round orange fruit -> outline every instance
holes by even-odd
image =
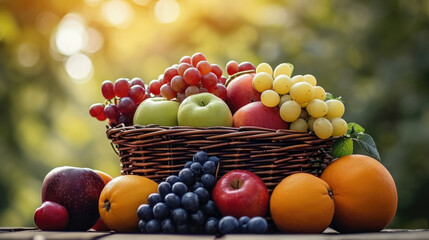
[[[110,230],[105,224],[102,219],[103,218],[99,218],[95,225],[92,228],[93,230],[98,231],[108,231]],[[103,179],[105,186],[111,179],[112,181],[112,177],[108,174],[102,171],[98,170],[94,170],[96,173],[100,175],[100,177]]]
[[[332,219],[334,212],[334,202],[331,196],[328,184],[321,179],[313,175],[306,173],[297,173],[289,176],[282,180],[274,189],[270,201],[270,212],[273,220],[278,229],[287,233],[321,233],[328,227]]]
[[[371,157],[356,154],[342,157],[329,164],[320,177],[328,183],[331,188],[335,205],[335,213],[331,227],[336,230],[343,233],[354,232],[370,232],[379,231],[386,227],[391,221],[396,213],[398,197],[394,180],[388,170],[379,162]]]
[[[98,170],[94,170],[96,173],[100,175],[104,182],[104,184],[106,184],[111,180],[113,179],[110,175],[102,171]]]
[[[124,175],[115,178],[106,184],[99,198],[99,210],[101,218],[108,228],[116,232],[138,232],[138,224],[139,220],[137,214],[137,210],[140,205],[147,203],[148,196],[152,193],[157,193],[158,184],[152,180],[145,177],[134,175]]]

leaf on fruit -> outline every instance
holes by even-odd
[[[332,147],[333,153],[332,151],[333,155],[334,158],[338,158],[344,156],[353,154],[353,141],[351,138],[345,137],[341,137],[343,138],[339,138],[334,141]]]
[[[362,133],[357,136],[356,140],[358,143],[369,155],[370,156],[380,161],[381,159],[374,140],[373,139],[370,135],[363,133]]]
[[[352,137],[356,137],[360,134],[362,134],[366,131],[365,130],[363,127],[356,123],[350,122],[352,123],[348,123],[348,127],[347,134]]]

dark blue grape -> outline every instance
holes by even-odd
[[[248,231],[248,223],[250,219],[248,216],[243,216],[239,218],[240,230],[241,233],[247,233]]]
[[[190,212],[195,212],[198,210],[199,206],[199,202],[198,197],[195,193],[191,192],[188,192],[184,194],[181,199],[181,204],[185,210],[189,211]]]
[[[176,224],[179,224],[186,223],[187,217],[187,213],[185,209],[181,208],[177,208],[172,211],[171,216],[173,220]]]
[[[146,222],[143,220],[139,220],[139,221],[138,225],[140,232],[145,233],[146,233]]]
[[[190,187],[194,184],[196,180],[195,179],[195,173],[189,168],[184,168],[179,172],[179,176],[180,180],[188,186]]]
[[[265,233],[267,231],[268,225],[266,219],[265,219],[261,217],[254,217],[250,219],[247,225],[248,226],[248,230],[250,233],[259,234]]]
[[[197,194],[200,204],[204,204],[210,199],[210,195],[206,188],[202,187],[200,187],[195,190],[194,191],[195,194]]]
[[[166,181],[172,186],[173,184],[181,180],[179,178],[177,175],[169,175],[171,176],[167,177]]]
[[[158,192],[163,199],[167,194],[171,193],[171,185],[167,182],[161,182],[158,186]]]
[[[234,233],[238,233],[239,231],[239,224],[238,220],[234,217],[230,216],[226,216],[222,218],[221,218],[218,224],[219,233],[222,235],[224,235]]]
[[[159,203],[157,203],[153,208],[153,214],[156,219],[160,219],[161,220],[167,218],[169,215],[169,210],[165,203],[161,202]]]
[[[218,157],[214,156],[210,156],[208,159],[208,161],[210,161],[214,162],[216,166],[217,166],[217,165],[220,161],[220,159]]]
[[[159,233],[161,229],[160,228],[160,224],[159,220],[155,219],[153,219],[151,220],[146,223],[146,232],[149,233]]]
[[[214,175],[210,174],[204,174],[203,176],[202,174],[201,181],[207,189],[212,189],[215,185],[216,181]]]
[[[153,208],[157,203],[162,202],[162,198],[159,193],[153,193],[148,196],[148,203],[151,208]]]
[[[215,235],[218,233],[218,220],[216,218],[212,217],[211,217],[206,221],[205,228],[205,233]]]
[[[206,187],[199,181],[197,181],[190,189],[191,191],[195,191],[197,188],[202,187]]]
[[[154,217],[153,214],[152,208],[148,205],[150,204],[141,204],[137,210],[137,214],[140,220],[148,221]]]
[[[176,225],[176,231],[179,233],[183,233],[181,234],[188,233],[188,228],[187,224],[180,224]]]
[[[191,170],[198,176],[200,174],[203,167],[202,167],[201,163],[197,162],[193,162],[190,167]]]
[[[173,184],[172,188],[172,192],[178,196],[181,197],[187,192],[188,192],[188,187],[182,182],[175,182],[177,183]]]
[[[180,207],[181,201],[180,197],[174,193],[170,193],[166,195],[164,199],[165,204],[171,209],[175,209],[179,207]]]
[[[205,216],[217,216],[217,209],[216,205],[213,200],[209,200],[207,203],[202,206],[202,208],[203,212],[207,215]]]
[[[204,213],[200,210],[199,210],[196,212],[191,214],[191,220],[193,225],[195,225],[199,226],[203,225],[205,221],[205,217]]]
[[[161,223],[161,231],[164,233],[174,233],[175,231],[175,227],[173,222],[172,219],[168,218],[164,219]]]
[[[206,162],[205,162],[202,168],[203,173],[208,174],[214,174],[216,171],[216,164],[212,161],[208,161]]]
[[[184,168],[190,168],[190,167],[193,162],[191,161],[189,161],[185,163]]]
[[[204,164],[204,162],[206,162],[208,158],[208,154],[204,151],[200,151],[196,153],[195,153],[193,157],[193,162],[198,162],[202,164]]]

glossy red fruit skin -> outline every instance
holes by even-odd
[[[44,201],[40,207],[35,210],[34,217],[34,222],[39,229],[45,231],[58,231],[65,230],[68,224],[69,216],[67,211],[65,207],[57,203],[49,201]]]
[[[233,115],[233,126],[238,128],[244,126],[251,126],[267,128],[276,130],[279,129],[288,129],[289,125],[287,122],[283,121],[280,115],[278,107],[268,107],[264,105],[261,101],[257,101],[248,104],[242,107],[237,111]]]
[[[253,87],[252,82],[254,74],[244,74],[233,79],[227,86],[227,103],[233,113],[243,106],[249,103],[256,101],[260,101],[260,97],[261,93],[257,92]]]
[[[244,216],[252,217],[259,216],[263,217],[267,215],[269,200],[269,193],[265,184],[259,176],[247,170],[232,170],[221,177],[217,182],[212,192],[213,199],[216,205],[223,216],[233,216],[237,218]]]

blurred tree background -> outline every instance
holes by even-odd
[[[396,182],[399,195],[399,204],[396,216],[389,227],[402,228],[429,228],[429,149],[426,145],[429,141],[429,1],[311,0],[295,1],[231,0],[87,0],[69,1],[41,0],[36,2],[29,0],[0,0],[0,193],[0,226],[33,226],[33,212],[40,205],[41,185],[44,177],[52,168],[65,165],[95,168],[117,177],[120,173],[119,161],[105,135],[105,124],[90,117],[87,110],[92,103],[103,101],[99,86],[106,78],[113,81],[120,77],[140,77],[148,83],[185,55],[203,51],[210,62],[224,66],[229,60],[250,61],[254,63],[267,62],[274,66],[283,62],[292,62],[296,68],[294,74],[313,74],[327,91],[343,98],[346,106],[345,120],[363,125],[376,141],[384,164],[392,174]]]

